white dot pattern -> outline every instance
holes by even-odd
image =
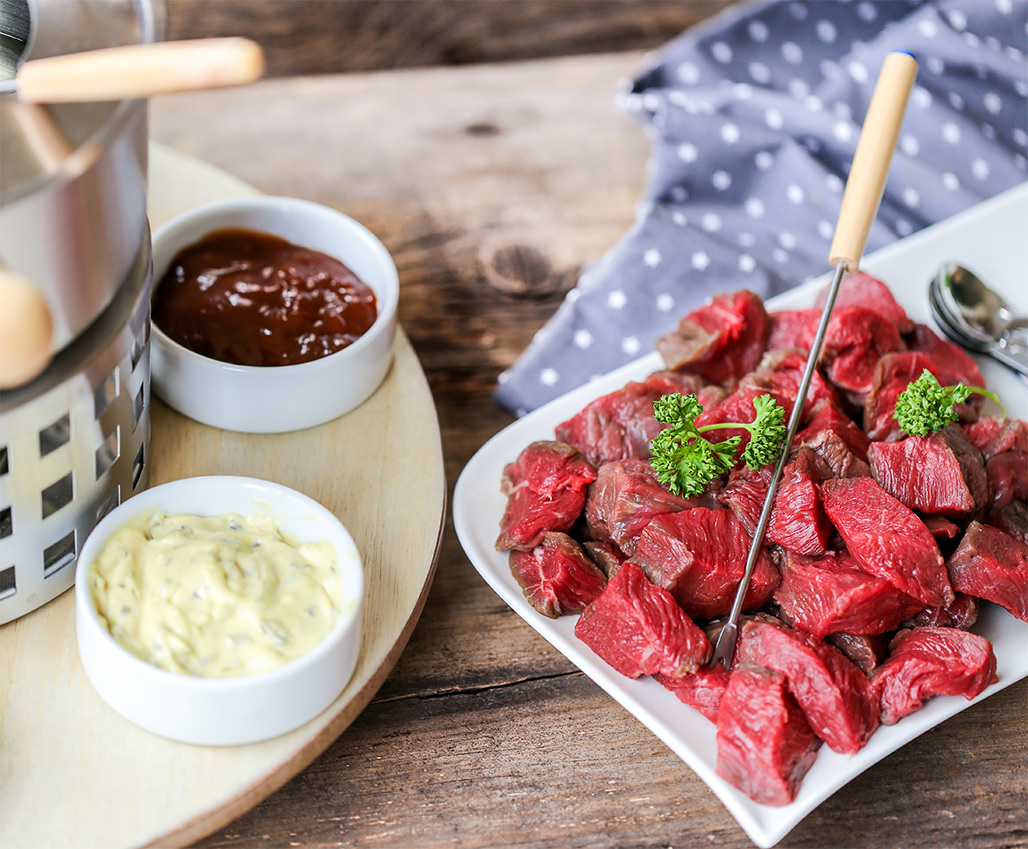
[[[586,267],[550,322],[498,382],[497,400],[521,414],[653,348],[657,338],[675,327],[679,318],[718,292],[744,287],[766,297],[824,273],[845,184],[871,94],[884,56],[899,45],[918,56],[919,73],[910,97],[881,207],[867,240],[868,253],[1025,181],[1028,149],[1028,0],[823,0],[771,0],[740,5],[668,44],[618,96],[618,104],[636,115],[653,147],[645,196],[637,204],[635,225],[614,248]]]

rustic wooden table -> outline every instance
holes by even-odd
[[[609,249],[630,225],[644,182],[648,144],[634,122],[613,105],[618,81],[641,66],[641,51],[509,63],[275,79],[240,90],[157,98],[151,109],[152,138],[208,161],[265,191],[320,200],[360,219],[385,242],[398,263],[402,287],[400,318],[428,377],[440,418],[450,495],[460,469],[479,446],[513,419],[490,399],[499,372],[512,363],[574,283],[580,266]],[[246,814],[203,840],[199,846],[494,847],[748,847],[751,842],[704,784],[661,743],[507,608],[481,580],[464,555],[448,520],[436,578],[422,616],[393,673],[354,724],[312,765]],[[1027,687],[1023,681],[961,714],[873,767],[810,815],[780,845],[791,847],[1007,847],[1028,845],[1026,811]]]

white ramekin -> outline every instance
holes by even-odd
[[[80,657],[87,677],[100,696],[121,716],[151,732],[181,742],[208,745],[236,745],[268,739],[292,731],[319,715],[337,699],[352,675],[360,650],[363,601],[363,572],[359,553],[347,530],[329,510],[303,494],[274,483],[245,477],[211,476],[178,480],[141,492],[112,511],[88,536],[77,562],[75,584],[76,630]],[[231,512],[247,517],[260,513],[272,516],[280,530],[302,542],[328,540],[335,548],[342,579],[341,616],[330,634],[310,652],[269,672],[234,678],[204,678],[170,672],[147,663],[118,644],[100,620],[89,589],[88,573],[101,548],[113,532],[132,519],[158,510],[207,516]]]
[[[159,228],[153,236],[154,281],[157,286],[177,253],[215,230],[242,228],[266,233],[339,259],[376,293],[378,316],[370,329],[350,346],[323,358],[301,364],[271,367],[245,366],[222,362],[196,353],[174,342],[154,324],[152,338],[152,385],[155,392],[174,409],[199,422],[228,430],[256,433],[271,433],[298,430],[322,424],[346,413],[363,403],[379,387],[392,362],[399,288],[396,266],[383,244],[362,224],[332,208],[301,199],[271,196],[262,196],[209,203],[178,216]]]

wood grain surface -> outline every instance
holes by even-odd
[[[640,67],[642,53],[621,53],[541,61],[278,80],[235,91],[159,98],[152,107],[153,137],[222,167],[267,192],[297,195],[330,204],[362,220],[384,241],[398,262],[401,281],[400,318],[424,367],[439,412],[448,487],[477,448],[513,418],[490,398],[500,371],[512,363],[576,279],[582,265],[600,257],[627,231],[643,188],[648,145],[638,127],[613,104],[618,81]],[[746,836],[703,783],[622,708],[584,677],[497,598],[468,563],[447,521],[435,583],[407,648],[376,697],[340,739],[302,773],[244,816],[198,843],[205,849],[255,846],[430,847],[749,847]],[[790,847],[989,849],[1028,846],[1025,681],[943,724],[874,767],[823,804],[779,845]]]
[[[738,0],[166,0],[169,39],[231,35],[248,36],[264,46],[269,76],[332,73],[455,65],[655,48],[689,27]]]

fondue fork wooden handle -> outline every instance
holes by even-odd
[[[264,57],[260,46],[248,38],[229,37],[120,46],[27,61],[19,68],[15,80],[15,88],[20,99],[39,103],[86,102],[144,98],[157,94],[240,85],[256,81],[264,72]]]
[[[830,264],[834,267],[843,261],[851,270],[858,267],[871,226],[877,214],[908,99],[917,71],[917,62],[911,54],[895,51],[886,57],[864,121],[848,179],[829,255]]]
[[[885,59],[863,126],[846,187],[830,255],[830,262],[835,268],[794,403],[781,453],[776,463],[753,537],[742,577],[728,618],[722,627],[715,644],[711,665],[730,669],[738,636],[738,622],[752,575],[763,544],[763,539],[774,505],[775,497],[794,437],[799,427],[808,391],[821,351],[834,304],[845,272],[858,267],[870,228],[878,210],[906,106],[917,68],[916,60],[908,53],[892,53]]]

